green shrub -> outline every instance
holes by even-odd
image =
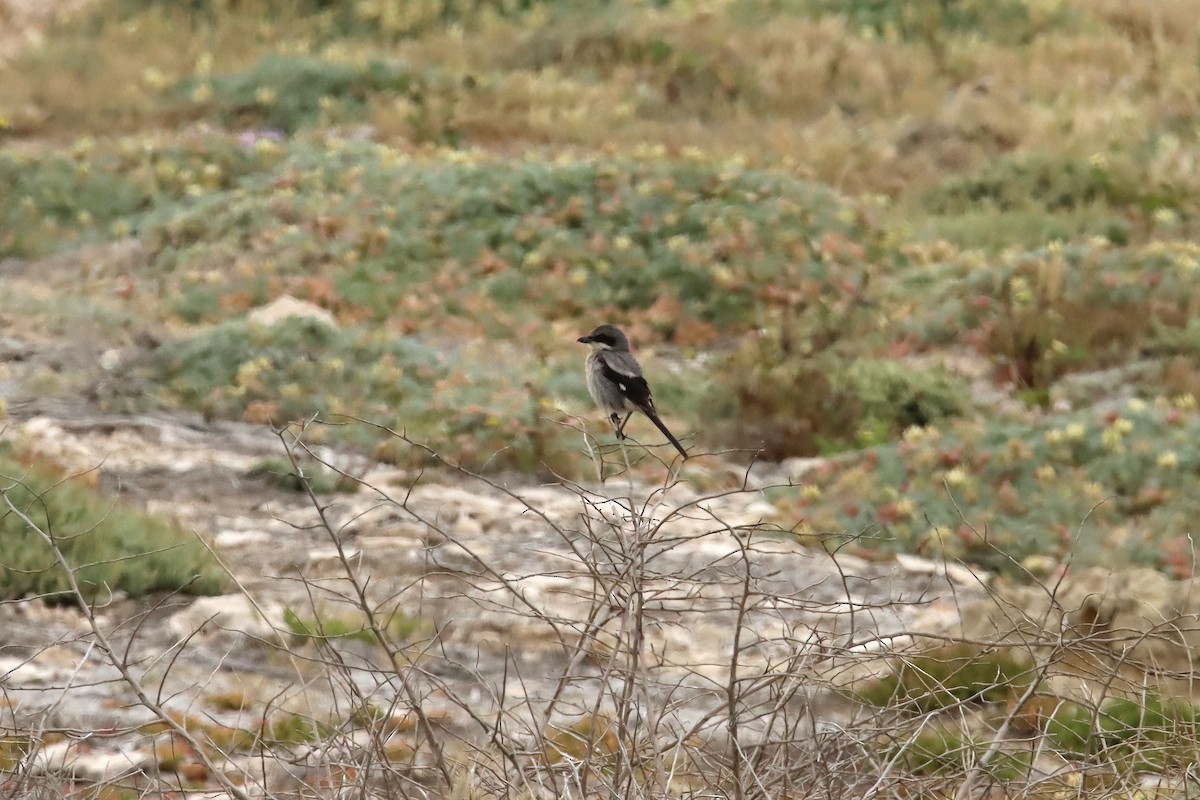
[[[303,492],[309,489],[318,494],[327,494],[340,491],[351,492],[357,491],[357,484],[323,465],[312,464],[302,465],[302,474],[290,461],[280,458],[266,458],[254,464],[248,472],[248,476],[261,478],[271,485],[288,491]]]
[[[1132,170],[1117,168],[1105,162],[1090,161],[1079,157],[1064,157],[1041,154],[1021,154],[1006,156],[984,166],[976,174],[950,177],[939,187],[925,194],[925,206],[935,214],[960,214],[980,206],[1007,211],[1035,207],[1053,212],[1080,208],[1097,204],[1121,207],[1136,202],[1141,188]]]
[[[156,214],[174,213],[177,201],[193,196],[228,189],[239,179],[258,168],[260,155],[227,137],[212,136],[199,143],[148,147],[110,146],[102,150],[92,142],[81,142],[72,156],[53,154],[30,156],[0,152],[0,256],[36,257],[92,242],[136,234],[146,213],[153,209]]]
[[[730,440],[740,442],[743,447],[763,446],[762,457],[771,459],[831,452],[892,440],[909,427],[935,424],[963,413],[968,404],[968,387],[944,372],[915,370],[896,361],[849,358],[829,353],[809,356],[783,351],[776,341],[762,337],[749,342],[718,367],[718,382],[724,387],[721,395],[735,401],[728,409],[719,403],[712,404],[707,415],[716,420],[732,418]]]
[[[667,339],[703,323],[718,328],[745,329],[768,303],[784,303],[788,291],[831,308],[847,301],[868,264],[887,263],[892,255],[868,214],[824,187],[777,174],[704,162],[605,158],[554,164],[475,156],[449,161],[419,161],[371,143],[325,143],[304,140],[279,144],[279,160],[230,190],[203,195],[182,212],[171,207],[147,220],[146,233],[165,292],[182,297],[191,317],[212,307],[205,293],[214,289],[207,276],[214,262],[227,263],[245,241],[256,242],[255,259],[271,268],[227,276],[216,318],[232,316],[248,305],[287,289],[358,317],[383,320],[395,315],[413,327],[464,315],[498,332],[513,329],[518,304],[550,321],[603,313],[645,319]]]
[[[1069,19],[1069,11],[1058,6],[1053,13],[1038,17],[1031,13],[1029,3],[1018,0],[849,0],[739,0],[738,5],[748,10],[772,13],[785,12],[843,16],[854,30],[869,30],[876,35],[900,37],[904,39],[922,40],[948,32],[967,33],[1010,44],[1026,44],[1040,33],[1055,27],[1062,27]]]
[[[957,338],[973,342],[983,353],[1001,358],[1018,388],[1043,390],[1067,372],[1123,364],[1141,352],[1157,347],[1160,352],[1181,341],[1191,317],[1198,252],[1194,243],[1163,241],[1140,248],[1118,249],[1103,243],[1066,246],[1059,244],[979,262],[975,257],[964,257],[961,278],[947,277],[930,297],[926,312],[904,323],[917,339],[931,344]]]
[[[368,98],[379,93],[419,95],[425,88],[409,68],[378,61],[370,61],[361,66],[333,63],[307,57],[267,56],[245,71],[208,78],[189,78],[174,88],[177,97],[193,100],[212,111],[224,126],[263,127],[291,133],[317,122],[325,112],[336,121],[360,120],[365,116]],[[199,92],[201,86],[208,88],[208,92]]]
[[[1075,564],[1141,564],[1165,569],[1182,577],[1190,577],[1194,555],[1189,536],[1200,501],[1188,488],[1200,466],[1200,420],[1192,398],[1180,398],[1178,405],[1162,400],[1152,405],[1135,399],[1123,410],[1087,412],[1034,421],[974,420],[952,421],[943,427],[910,431],[900,443],[875,448],[828,463],[811,475],[809,494],[794,499],[797,514],[814,530],[837,532],[854,547],[895,552],[923,552],[965,561],[1010,574],[1023,574],[1022,564],[1027,558],[1063,560],[1069,556]]]
[[[1086,755],[1095,744],[1093,728],[1093,710],[1083,705],[1069,701],[1057,701],[1050,715],[1043,723],[1045,734],[1052,745],[1060,752],[1074,756]]]
[[[128,18],[155,8],[171,12],[182,10],[198,21],[215,22],[223,16],[232,16],[228,6],[240,7],[235,13],[253,12],[268,19],[293,19],[297,17],[315,17],[322,21],[330,37],[352,37],[358,39],[388,41],[415,36],[450,25],[470,25],[485,17],[518,18],[535,8],[554,8],[577,9],[587,7],[572,0],[366,0],[350,3],[339,0],[245,0],[232,4],[218,0],[116,0],[116,8],[122,18]],[[613,0],[594,0],[598,4],[608,5]]]
[[[958,731],[941,727],[934,727],[922,731],[911,741],[893,749],[889,755],[905,770],[915,775],[949,775],[962,774],[975,765],[988,748],[987,743],[973,739]],[[1030,752],[1017,752],[1001,751],[995,754],[983,773],[993,780],[1005,782],[1018,780],[1028,776],[1032,759]]]
[[[291,607],[284,610],[284,622],[297,642],[310,641],[321,643],[341,639],[371,644],[380,644],[375,634],[362,615],[342,616],[330,614],[302,619]],[[385,638],[391,639],[386,644],[403,643],[430,630],[428,621],[410,617],[398,611],[387,614],[379,613],[377,623]]]
[[[429,403],[432,385],[444,374],[433,350],[404,339],[335,330],[319,321],[293,317],[268,328],[244,322],[223,324],[190,339],[173,342],[159,349],[131,375],[135,382],[115,390],[130,393],[156,385],[159,398],[169,404],[200,409],[211,417],[251,419],[281,426],[341,407],[365,412],[420,407]],[[114,395],[109,401],[116,402],[122,395]]]
[[[896,360],[855,359],[836,380],[843,385],[843,395],[855,398],[861,410],[858,426],[860,444],[869,446],[895,437],[911,427],[934,425],[962,414],[969,402],[969,387],[961,380],[940,369],[920,369]]]
[[[74,571],[83,592],[90,598],[104,599],[109,591],[121,591],[133,597],[157,591],[176,591],[196,595],[220,593],[225,575],[203,544],[169,520],[133,510],[121,503],[106,498],[77,479],[71,479],[46,464],[24,464],[10,446],[0,444],[0,485],[10,502],[44,532],[50,534]],[[0,531],[5,543],[0,561],[0,598],[12,599],[36,595],[65,596],[70,589],[67,576],[44,541],[16,514],[6,508],[0,515]]]
[[[57,156],[34,159],[0,152],[0,257],[12,256],[25,257],[39,255],[67,246],[79,244],[90,233],[94,239],[106,233],[101,227],[112,221],[145,210],[152,203],[152,195],[125,176],[108,169],[94,170],[70,158]]]
[[[452,452],[465,466],[538,470],[546,463],[568,468],[580,443],[573,433],[543,416],[554,409],[546,393],[561,387],[580,396],[585,392],[577,361],[568,370],[561,357],[539,363],[536,352],[516,353],[505,370],[496,370],[496,354],[503,346],[492,342],[486,349],[463,352],[457,347],[443,347],[427,338],[395,336],[384,331],[334,330],[317,321],[294,318],[267,328],[243,322],[221,324],[189,339],[167,343],[111,384],[102,402],[113,410],[157,407],[198,409],[210,417],[240,419],[279,427],[319,419],[327,424],[310,427],[305,438],[314,443],[328,439],[358,446],[383,448],[376,454],[402,464],[420,464],[426,456],[415,448],[393,453],[388,435],[369,424],[349,423],[338,415],[356,417],[397,430],[440,451]],[[529,383],[511,381],[513,369],[528,376]],[[292,483],[289,470],[274,470],[285,484]],[[329,487],[318,471],[318,489],[338,487],[335,480]]]
[[[351,619],[336,617],[302,619],[289,607],[284,612],[284,622],[297,642],[310,641],[321,643],[333,640],[344,639],[370,644],[374,644],[376,640],[372,632],[360,618]]]
[[[1051,714],[1043,723],[1046,736],[1056,749],[1069,756],[1100,756],[1107,762],[1142,770],[1157,771],[1182,767],[1195,761],[1200,743],[1197,739],[1200,710],[1186,699],[1170,699],[1151,694],[1141,698],[1111,698],[1101,703],[1099,711],[1070,701],[1060,701]]]
[[[897,657],[897,665],[891,675],[869,684],[857,692],[859,697],[872,705],[897,707],[909,712],[926,713],[969,702],[996,703],[1004,702],[1020,694],[1029,684],[1032,678],[1028,665],[1007,649],[988,651],[973,645],[947,645],[912,657]]]
[[[335,734],[336,730],[331,724],[298,714],[284,713],[265,718],[258,733],[256,744],[263,747],[280,744],[290,745],[310,743],[326,740]]]

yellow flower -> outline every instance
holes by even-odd
[[[1028,281],[1022,276],[1013,276],[1010,281],[1010,290],[1014,303],[1019,306],[1029,305],[1033,302],[1034,296]]]
[[[669,238],[666,243],[667,249],[672,252],[679,252],[687,246],[689,239],[683,235],[676,235]]]
[[[1147,404],[1142,400],[1138,398],[1131,398],[1126,405],[1131,413],[1140,413],[1146,410]]]
[[[206,52],[201,54],[197,60],[195,68],[195,75],[202,77],[206,77],[211,74],[214,60],[213,56],[211,52]]]
[[[925,539],[934,552],[940,552],[944,550],[950,537],[950,531],[940,528],[932,528],[927,533]]]
[[[1173,451],[1167,451],[1159,455],[1157,462],[1158,466],[1165,469],[1172,469],[1178,465],[1178,455]]]
[[[156,67],[151,66],[144,69],[141,75],[142,82],[149,88],[156,91],[164,89],[171,83],[171,79],[161,70]]]
[[[1080,423],[1072,423],[1067,425],[1064,431],[1065,438],[1069,441],[1079,441],[1083,439],[1087,430],[1084,425]]]
[[[1056,472],[1053,466],[1049,465],[1042,465],[1037,468],[1035,475],[1039,481],[1049,481],[1056,477]]]
[[[196,86],[191,93],[191,101],[199,103],[204,103],[212,99],[213,95],[212,87],[207,83],[203,83]]]
[[[1153,214],[1154,222],[1160,225],[1171,225],[1176,223],[1179,219],[1178,213],[1172,209],[1168,208],[1159,208]]]
[[[800,494],[801,498],[807,501],[815,501],[821,497],[822,491],[820,487],[814,484],[807,484],[801,488]]]
[[[929,438],[935,438],[935,429],[916,425],[911,425],[904,430],[902,437],[904,441],[911,444],[916,443]]]
[[[944,479],[947,485],[952,486],[961,486],[967,483],[969,477],[965,471],[960,467],[956,467],[945,473]]]
[[[1063,432],[1058,429],[1051,429],[1044,434],[1044,438],[1047,443],[1053,445],[1060,443],[1063,439]]]
[[[1029,555],[1021,561],[1022,567],[1032,574],[1044,576],[1051,574],[1057,565],[1057,561],[1052,557],[1042,554]]]
[[[262,384],[258,379],[261,373],[270,369],[272,364],[268,358],[259,358],[242,363],[238,368],[235,379],[235,386],[242,389],[256,390],[261,388]]]

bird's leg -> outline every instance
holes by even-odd
[[[619,424],[616,423],[617,414],[613,415],[614,424],[616,424],[617,433],[618,438],[624,439],[625,437],[623,430],[625,426],[632,416],[634,412],[629,412]]]

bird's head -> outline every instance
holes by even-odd
[[[629,341],[620,329],[610,324],[601,324],[586,336],[581,337],[576,341],[590,345],[593,350],[603,350],[608,349],[629,351]]]

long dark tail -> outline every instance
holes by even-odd
[[[666,437],[678,451],[684,460],[688,459],[688,454],[681,444],[673,435],[652,409],[642,408],[643,412],[651,421]]]

